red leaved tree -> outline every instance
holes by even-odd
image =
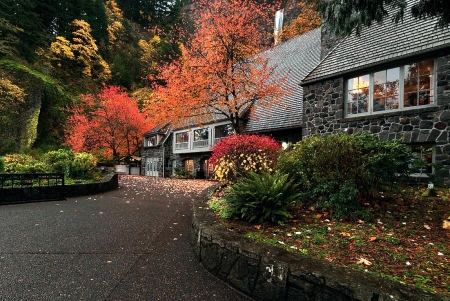
[[[118,87],[112,86],[102,88],[102,92],[97,95],[87,94],[81,96],[81,102],[71,109],[71,115],[68,119],[66,133],[66,142],[74,152],[101,152],[105,155],[113,158],[116,162],[120,156],[135,154],[141,148],[143,133],[154,126],[145,118],[144,114],[139,111],[136,101],[130,97]]]
[[[259,4],[253,0],[234,0],[224,1],[196,0],[192,6],[194,11],[190,15],[193,19],[194,31],[182,49],[182,55],[180,59],[160,69],[160,74],[154,87],[155,92],[147,107],[150,116],[161,123],[170,122],[176,127],[190,123],[199,124],[219,119],[229,119],[236,133],[240,132],[241,121],[247,113],[252,113],[255,103],[261,106],[269,106],[277,103],[283,94],[281,87],[285,78],[273,76],[274,68],[270,67],[268,59],[259,53],[268,46],[269,34],[268,27],[272,28],[274,12],[273,6]]]

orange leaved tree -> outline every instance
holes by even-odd
[[[269,106],[277,103],[283,93],[281,87],[285,77],[274,77],[275,70],[270,64],[267,57],[258,54],[270,45],[270,34],[272,30],[274,11],[273,7],[265,4],[259,4],[254,0],[236,0],[222,1],[198,0],[193,2],[191,15],[194,28],[183,48],[181,58],[161,68],[159,76],[155,81],[153,96],[147,107],[149,115],[159,122],[171,122],[175,127],[190,124],[202,124],[219,119],[229,119],[236,134],[241,131],[241,120],[253,112],[255,102],[260,106]]]
[[[297,16],[290,21],[286,23],[283,27],[281,34],[281,40],[284,41],[288,40],[314,29],[321,25],[321,19],[319,14],[314,7],[315,3],[313,0],[309,0],[309,2],[305,0],[296,0],[295,3],[289,3],[285,9],[287,14],[293,14]]]
[[[97,95],[87,94],[81,96],[81,102],[71,109],[71,115],[68,119],[66,133],[65,132],[66,142],[74,152],[101,152],[108,157],[112,157],[116,162],[120,156],[131,155],[140,150],[143,133],[153,126],[138,109],[137,102],[116,86],[103,87],[102,92]]]

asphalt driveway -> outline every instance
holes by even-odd
[[[74,198],[63,201],[21,204],[0,206],[0,300],[190,300],[249,300],[204,270],[194,257],[189,241],[193,203],[200,191],[212,183],[204,181],[169,180],[145,177],[121,176],[119,189],[105,194]]]

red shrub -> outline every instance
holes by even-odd
[[[219,180],[224,184],[229,183],[234,183],[240,176],[244,176],[249,171],[259,172],[264,171],[272,171],[276,164],[282,146],[276,142],[273,138],[267,136],[251,135],[232,135],[218,142],[212,150],[212,155],[209,161],[215,166],[214,171],[215,178]]]

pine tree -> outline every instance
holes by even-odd
[[[307,0],[311,3],[315,4],[317,9],[322,15],[325,21],[335,34],[340,35],[345,35],[350,34],[354,29],[358,35],[364,27],[370,26],[375,22],[380,23],[390,15],[393,22],[400,22],[403,18],[407,9],[407,3],[411,2],[411,8],[408,13],[411,13],[413,17],[421,19],[432,17],[437,19],[436,24],[436,28],[448,28],[450,21],[450,1],[446,0],[420,0],[416,1],[406,0],[349,0],[345,1],[337,0]]]

